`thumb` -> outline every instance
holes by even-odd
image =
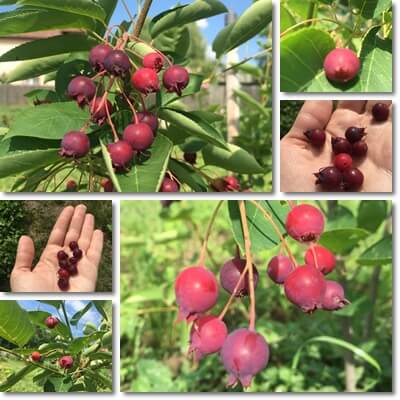
[[[25,272],[30,272],[32,268],[32,265],[35,254],[35,250],[33,240],[28,236],[22,236],[19,240],[16,257],[14,268],[14,272],[18,271]]]

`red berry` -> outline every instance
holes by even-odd
[[[159,53],[153,52],[145,55],[143,59],[143,67],[148,68],[154,69],[158,72],[162,69],[164,61],[164,59]]]
[[[296,205],[288,214],[286,221],[286,228],[289,235],[297,241],[304,242],[314,241],[318,239],[323,232],[325,223],[323,215],[319,209],[313,206],[306,204]]]
[[[306,131],[305,130],[304,134],[308,139],[312,145],[316,147],[320,147],[324,145],[326,138],[326,132],[320,129],[311,129]]]
[[[70,369],[73,365],[74,360],[73,360],[72,356],[62,356],[59,360],[59,364],[61,368],[66,369]]]
[[[294,266],[289,257],[280,255],[274,257],[269,261],[267,271],[268,275],[272,281],[278,284],[283,284],[288,275],[294,270]]]
[[[144,151],[148,149],[154,141],[154,137],[153,132],[150,126],[145,123],[141,122],[127,125],[123,133],[123,139],[131,145],[134,150],[139,151]]]
[[[95,97],[90,104],[91,120],[92,122],[97,123],[100,127],[104,124],[107,119],[107,109],[110,116],[114,112],[112,104],[107,100],[103,101],[101,97]]]
[[[226,338],[228,331],[224,322],[217,317],[209,315],[205,316],[201,316],[193,322],[190,334],[190,343],[189,352],[194,352],[195,360],[200,360],[205,355],[219,352]]]
[[[113,192],[114,189],[113,184],[111,179],[107,178],[102,178],[100,184],[103,188],[105,193],[106,192]]]
[[[341,309],[350,302],[345,299],[344,290],[342,286],[338,282],[327,280],[326,283],[326,288],[323,297],[322,306],[324,310],[332,311]]]
[[[353,79],[358,73],[360,69],[360,61],[356,54],[351,50],[347,48],[336,48],[328,53],[324,61],[324,70],[326,75],[328,79],[334,82],[345,83]]]
[[[77,190],[77,186],[78,186],[75,180],[71,179],[72,180],[68,180],[66,186],[66,190],[69,192],[73,192]]]
[[[224,263],[224,264],[220,271],[220,281],[221,285],[228,293],[232,294],[234,289],[236,286],[241,274],[246,266],[246,260],[236,257]],[[248,296],[249,292],[249,276],[248,272],[247,272],[241,282],[236,293],[236,297]],[[258,283],[258,279],[259,275],[256,267],[253,263],[253,271],[254,287],[256,288]]]
[[[352,144],[352,152],[353,156],[358,157],[362,157],[366,155],[368,151],[368,146],[366,142],[364,141],[358,141]]]
[[[197,158],[197,153],[186,153],[185,151],[184,156],[184,160],[188,163],[195,166]]]
[[[328,167],[322,168],[316,173],[313,174],[317,178],[315,184],[317,185],[321,185],[324,190],[335,191],[342,191],[342,173],[337,167]]]
[[[325,275],[330,273],[334,269],[336,265],[336,259],[334,255],[331,251],[324,247],[320,245],[314,245],[309,247],[305,254],[305,262],[307,265],[315,267]],[[313,256],[315,251],[315,257]]]
[[[364,176],[361,171],[357,168],[351,168],[343,172],[343,186],[344,190],[349,191],[356,191],[360,189],[362,185],[364,180]]]
[[[137,117],[139,121],[145,123],[150,126],[152,130],[154,135],[155,135],[158,128],[158,119],[156,115],[150,112],[146,111],[142,112],[137,112]],[[133,122],[135,122],[134,119]]]
[[[78,243],[76,241],[72,241],[69,243],[69,247],[73,252],[76,249],[80,248],[79,247]]]
[[[131,78],[131,82],[134,88],[140,92],[144,94],[148,94],[158,92],[160,89],[159,79],[157,74],[154,69],[148,68],[140,68],[134,72]]]
[[[197,317],[197,314],[206,312],[216,304],[218,297],[218,283],[213,273],[204,267],[198,266],[192,266],[182,270],[177,277],[175,283],[175,290],[176,300],[179,306],[179,313],[178,320],[188,319],[189,320]]]
[[[58,325],[59,321],[56,317],[52,316],[48,316],[45,321],[46,326],[50,329],[52,329],[56,327]]]
[[[188,71],[183,67],[179,65],[173,65],[166,70],[163,76],[163,83],[165,87],[168,92],[174,92],[181,96],[183,89],[188,85],[190,78]]]
[[[76,101],[80,107],[82,107],[87,104],[92,100],[95,95],[96,91],[96,87],[94,83],[90,78],[83,76],[77,76],[71,80],[68,86],[67,93],[68,91],[68,96]]]
[[[63,138],[61,144],[61,148],[59,154],[64,157],[68,157],[79,158],[83,157],[87,155],[90,149],[90,142],[88,137],[85,133],[78,131],[71,131],[66,133]]]
[[[108,73],[114,76],[118,76],[125,77],[128,73],[131,67],[130,60],[126,53],[121,50],[112,50],[106,57],[104,61],[104,66]]]
[[[65,253],[65,252],[61,250],[61,251],[58,252],[57,255],[58,260],[67,259],[68,257],[67,253]]]
[[[225,183],[225,191],[239,191],[240,189],[240,185],[239,181],[236,177],[232,176],[228,176],[224,178],[223,179]]]
[[[365,134],[365,128],[352,127],[348,127],[345,133],[345,135],[346,137],[350,143],[354,143],[362,139]]]
[[[336,155],[334,159],[334,166],[341,171],[343,171],[352,167],[352,158],[349,154],[345,153],[340,153]]]
[[[117,142],[108,144],[107,147],[113,166],[118,169],[123,169],[127,167],[133,158],[135,154],[130,144],[122,139]]]
[[[372,114],[375,121],[382,122],[386,121],[389,117],[390,110],[388,105],[384,103],[377,103],[373,106],[372,110]]]
[[[81,251],[78,247],[77,249],[74,249],[73,252],[73,257],[79,260],[80,259],[82,258],[83,254],[82,249]]]
[[[343,153],[352,154],[352,145],[346,138],[340,137],[332,137],[331,142],[332,146],[332,150],[334,154],[338,154]]]
[[[35,351],[31,353],[31,360],[34,362],[40,362],[42,360],[42,356],[40,352],[36,351]]]
[[[61,278],[59,278],[57,284],[58,282],[58,286],[61,291],[67,291],[69,287],[69,279]]]
[[[225,368],[229,374],[228,381],[228,386],[234,386],[239,379],[244,388],[250,386],[253,376],[262,370],[267,366],[269,359],[269,346],[262,335],[250,329],[240,328],[229,334],[224,342],[221,351],[221,359]]]
[[[65,279],[69,279],[70,275],[70,274],[67,269],[62,268],[58,270],[58,274],[59,278]]]
[[[321,308],[323,296],[325,292],[326,285],[324,277],[320,271],[313,267],[305,265],[297,268],[289,274],[284,283],[285,294],[290,302],[291,302],[300,308],[305,312],[312,313],[316,308]]]
[[[174,180],[167,177],[164,177],[160,187],[159,192],[179,192],[180,188],[180,187],[179,183]]]
[[[113,51],[112,47],[109,46],[104,44],[101,44],[94,47],[90,50],[89,57],[89,62],[92,67],[96,72],[100,72],[104,70],[105,70],[104,63],[106,57]]]

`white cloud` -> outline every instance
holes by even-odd
[[[212,59],[210,60],[214,60],[215,58],[215,54],[213,50],[212,49],[212,45],[208,45],[206,50],[206,54],[207,58]]]
[[[197,26],[201,29],[206,29],[208,26],[208,20],[206,19],[203,19],[196,21]]]

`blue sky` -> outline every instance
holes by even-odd
[[[87,322],[91,322],[98,327],[102,320],[101,316],[93,306],[85,315],[80,321],[76,327],[72,327],[72,332],[75,337],[79,336],[83,336],[82,330]],[[31,311],[45,311],[50,313],[56,316],[61,320],[63,320],[63,315],[58,313],[55,307],[42,303],[38,301],[26,300],[21,300],[17,302],[26,310]],[[66,310],[67,314],[70,318],[77,312],[84,308],[88,301],[75,300],[73,301],[66,301]]]

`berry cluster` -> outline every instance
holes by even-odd
[[[249,386],[254,375],[266,367],[269,360],[269,347],[264,337],[254,329],[255,309],[250,308],[250,323],[248,329],[244,328],[235,329],[230,334],[223,318],[233,298],[250,297],[250,304],[255,301],[254,293],[259,281],[259,272],[248,256],[249,244],[246,248],[246,259],[242,259],[239,253],[224,264],[220,271],[219,282],[213,273],[205,267],[201,256],[198,265],[185,268],[178,275],[175,281],[175,293],[179,311],[178,320],[192,322],[189,350],[197,361],[212,353],[219,353],[221,361],[229,374],[228,385],[235,385],[238,381],[245,387]],[[324,229],[325,221],[320,210],[310,205],[302,204],[292,208],[286,218],[286,230],[290,237],[303,244],[309,244],[305,256],[305,265],[298,266],[289,250],[287,256],[279,254],[268,262],[267,274],[273,282],[283,286],[285,294],[289,301],[308,314],[318,309],[331,311],[340,309],[350,302],[345,299],[343,287],[337,282],[325,279],[325,275],[333,271],[336,265],[336,260],[332,252],[317,243]],[[228,303],[219,315],[207,314],[217,303],[219,295],[219,283],[230,296]]]
[[[357,191],[361,189],[364,181],[364,175],[358,168],[353,165],[355,159],[358,163],[365,157],[368,151],[368,146],[365,140],[367,134],[364,128],[351,126],[345,130],[345,137],[332,137],[331,141],[333,156],[333,165],[321,168],[318,172],[314,174],[316,178],[316,185],[320,185],[323,190],[332,191]],[[304,132],[304,134],[313,147],[320,148],[325,144],[326,138],[326,132],[320,129],[311,129]],[[376,103],[372,109],[372,113],[373,117],[376,122],[383,122],[387,120],[389,116],[389,107],[383,103]]]
[[[346,83],[352,80],[356,77],[359,72],[360,68],[360,61],[356,54],[351,50],[347,48],[336,48],[328,53],[325,58],[323,67],[327,78],[331,81],[335,83]]]
[[[69,286],[69,281],[70,277],[78,274],[78,263],[83,256],[83,252],[79,247],[77,241],[73,241],[69,243],[69,247],[72,253],[70,258],[67,253],[62,250],[57,253],[58,264],[60,268],[59,267],[58,274],[58,285],[60,289],[64,291],[68,290]]]

